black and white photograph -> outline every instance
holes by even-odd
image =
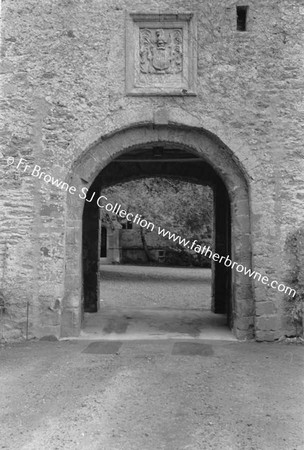
[[[304,0],[1,0],[0,187],[0,450],[304,450]]]

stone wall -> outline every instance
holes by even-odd
[[[76,239],[71,223],[82,218],[66,216],[67,193],[31,175],[33,167],[38,164],[47,174],[69,182],[70,175],[96,137],[120,130],[122,123],[132,122],[138,111],[149,111],[161,122],[162,116],[158,111],[169,110],[172,116],[185,117],[185,123],[198,125],[227,145],[246,174],[250,189],[250,214],[253,269],[281,282],[288,281],[289,268],[284,249],[286,236],[302,227],[304,219],[303,101],[304,11],[298,0],[249,0],[248,32],[236,32],[236,3],[226,0],[201,1],[191,0],[141,0],[82,1],[78,0],[9,0],[3,4],[4,25],[2,54],[3,97],[1,109],[3,128],[1,143],[2,158],[0,184],[0,269],[5,308],[5,335],[9,338],[24,337],[26,330],[26,308],[29,303],[29,336],[60,335],[61,303],[69,288],[69,281],[65,279],[65,267],[79,262],[67,259],[65,247]],[[139,12],[195,12],[197,19],[197,96],[125,96],[125,17],[128,10]],[[283,294],[256,281],[253,285],[253,295],[256,306],[255,334],[258,340],[272,340],[285,333],[283,317]],[[21,157],[26,159],[30,168],[16,164]],[[15,158],[14,163],[6,168],[7,157]]]

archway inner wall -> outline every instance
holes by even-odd
[[[250,213],[248,184],[246,177],[232,153],[227,147],[211,137],[206,132],[195,129],[170,126],[157,126],[151,125],[130,128],[116,133],[98,142],[86,151],[74,167],[69,180],[69,184],[74,186],[79,193],[84,188],[89,188],[98,174],[116,157],[135,146],[151,144],[173,144],[190,149],[212,166],[224,183],[228,192],[231,206],[231,252],[230,259],[250,268],[251,264]],[[80,333],[82,317],[83,285],[82,278],[82,223],[84,200],[80,200],[78,196],[68,195],[67,199],[66,222],[66,258],[65,291],[62,306],[61,336],[76,336]],[[251,279],[243,274],[232,270],[232,301],[234,332],[238,338],[249,338],[253,336],[254,322],[254,304]]]

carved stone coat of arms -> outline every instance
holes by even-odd
[[[140,44],[139,48],[140,56],[140,72],[146,74],[176,74],[183,71],[183,40],[182,29],[150,29],[144,28],[140,30]]]

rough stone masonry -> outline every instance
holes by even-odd
[[[50,184],[5,162],[10,156],[16,162],[23,157],[31,167],[39,165],[44,172],[78,189],[89,187],[100,172],[114,159],[129,149],[157,142],[191,149],[207,161],[226,186],[231,204],[231,249],[235,260],[287,285],[293,286],[296,267],[298,280],[303,282],[303,251],[298,251],[298,259],[290,258],[286,251],[286,241],[303,229],[304,170],[303,129],[304,109],[303,97],[304,81],[304,4],[299,0],[249,0],[241,3],[228,0],[131,0],[26,0],[9,0],[3,3],[2,72],[1,135],[0,258],[2,319],[6,338],[78,335],[81,327],[83,289],[81,252],[83,201],[78,196]],[[283,294],[255,280],[245,280],[241,275],[232,281],[235,334],[241,338],[254,337],[258,340],[272,340],[293,332],[285,317]],[[244,30],[237,27],[238,6],[247,6]]]

